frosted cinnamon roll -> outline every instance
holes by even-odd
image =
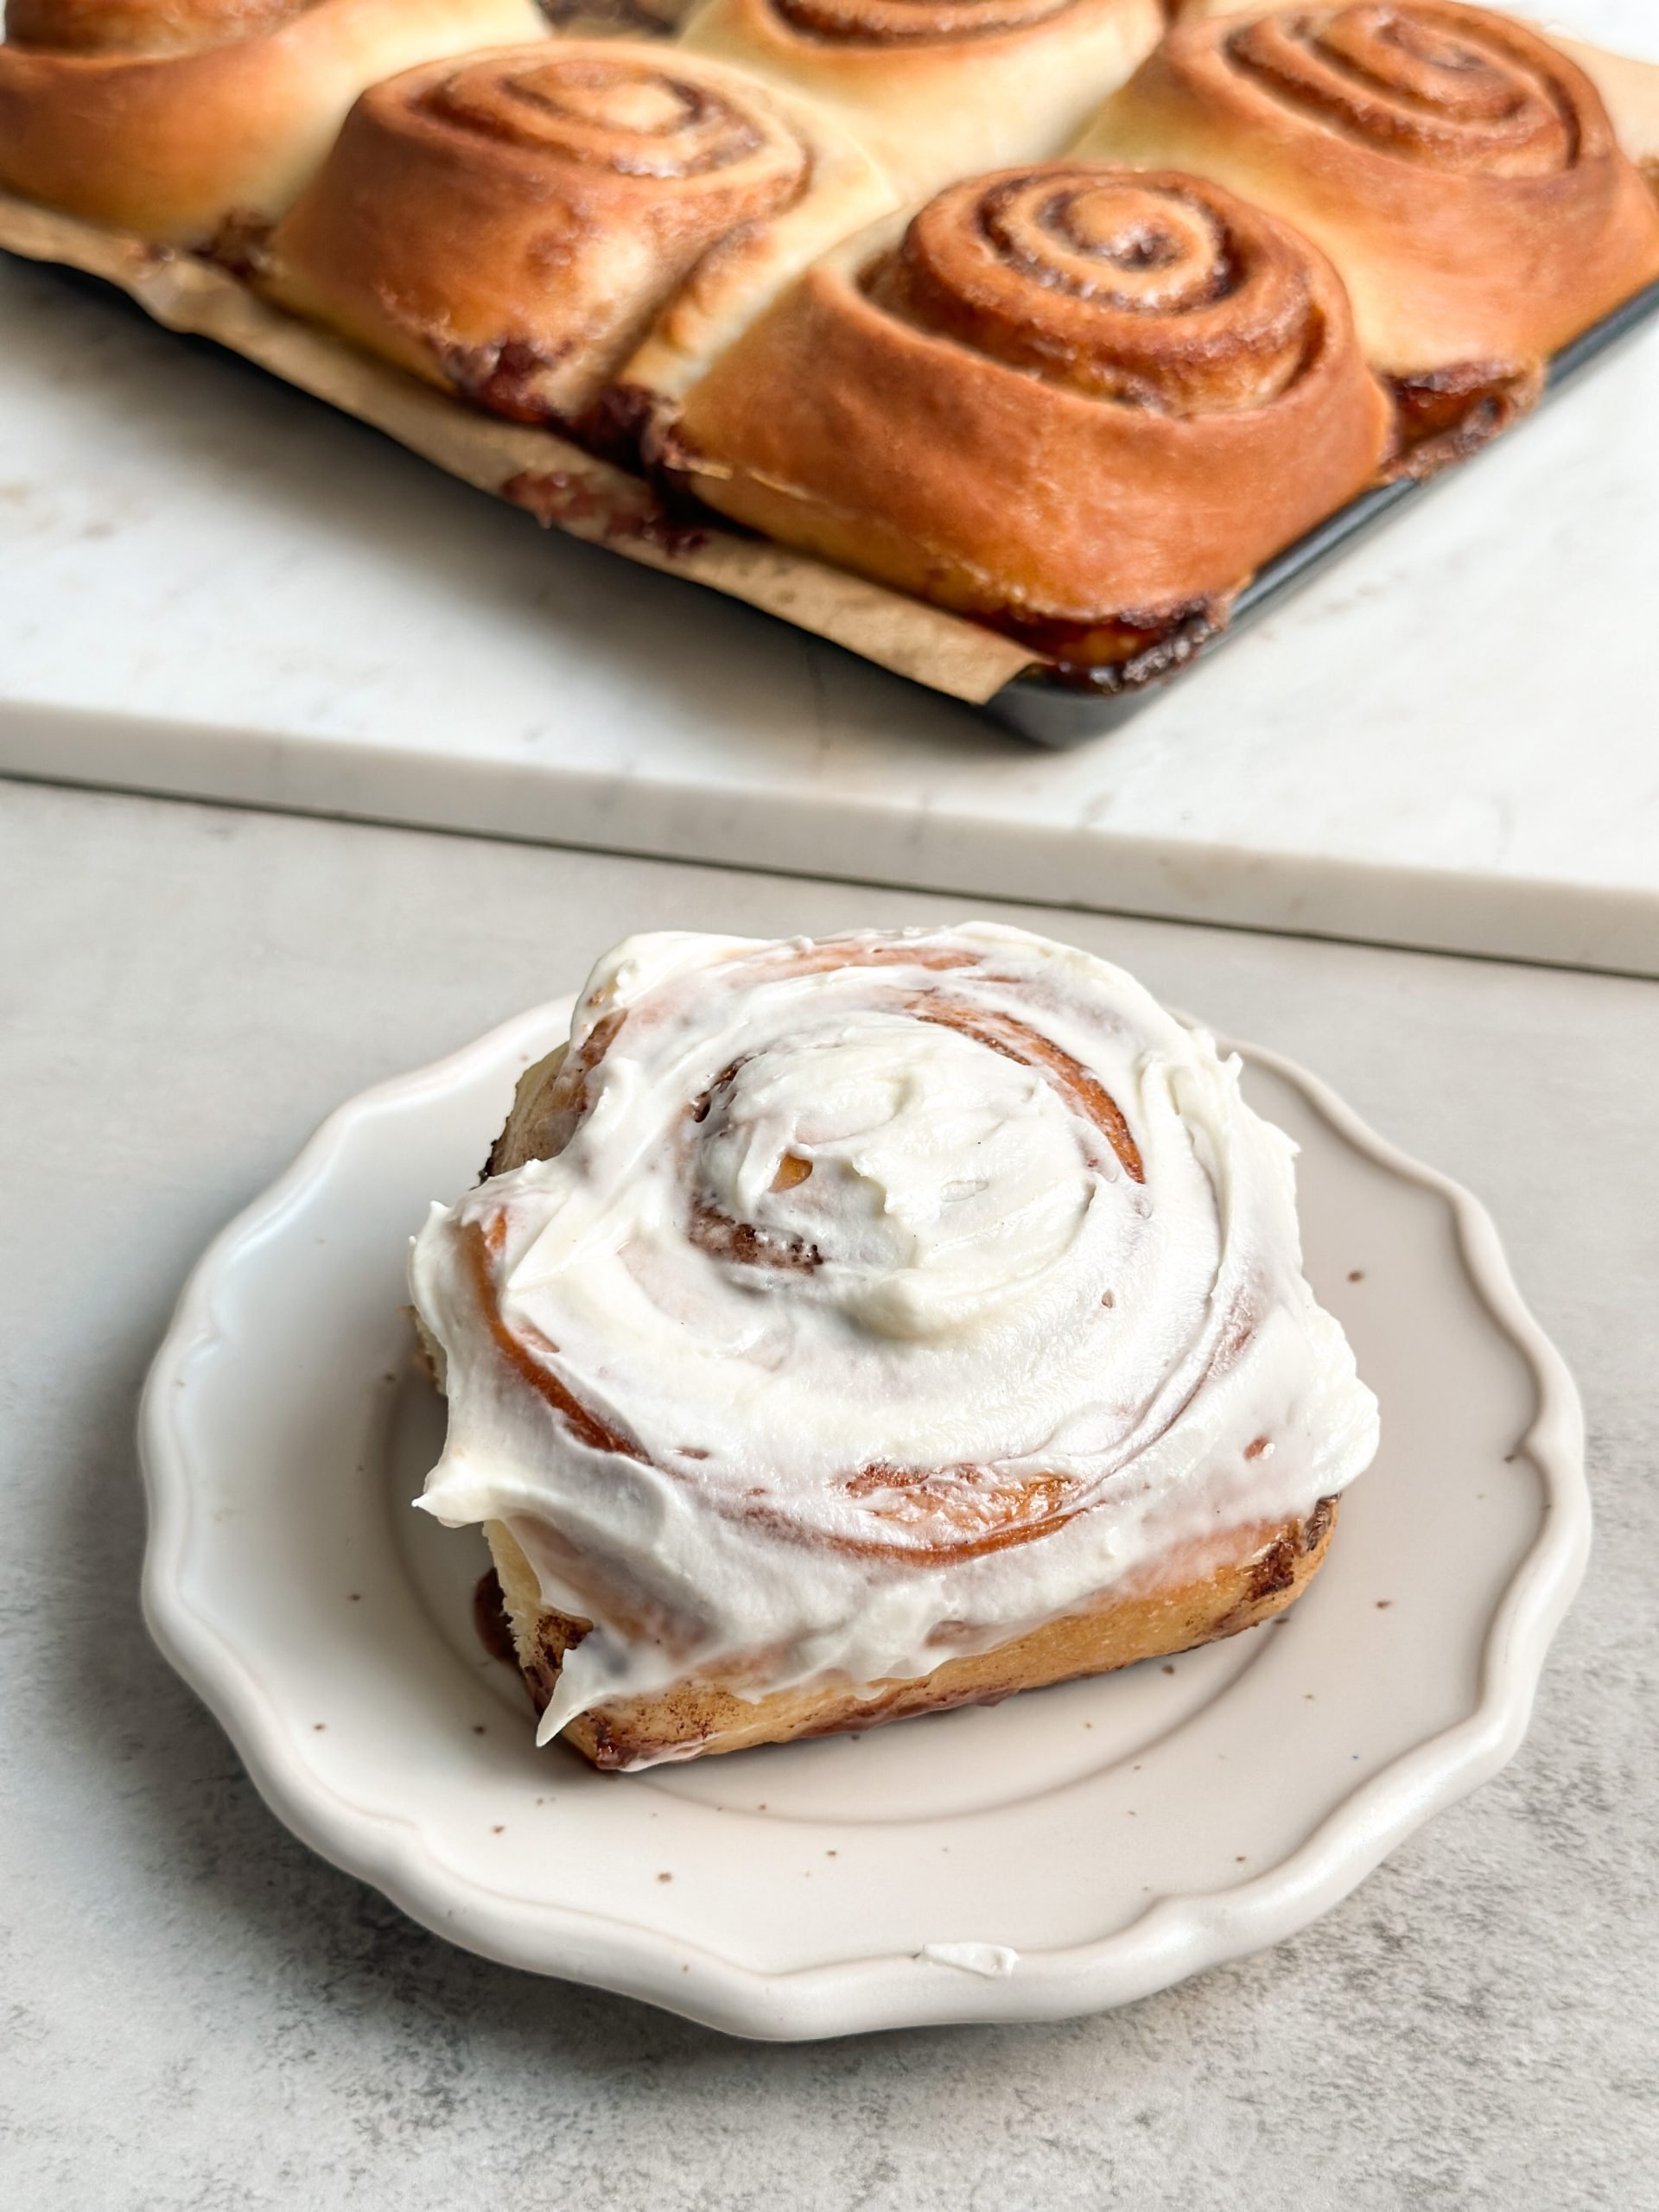
[[[1505,16],[1442,0],[1367,0],[1365,4],[1283,8],[1268,14],[1183,21],[1077,143],[1082,156],[1183,166],[1217,179],[1299,226],[1330,254],[1349,289],[1363,346],[1379,367],[1406,378],[1484,368],[1491,378],[1534,366],[1659,274],[1659,206],[1616,142],[1602,100],[1584,73],[1536,31]]]
[[[546,30],[534,0],[9,0],[0,60],[0,185],[89,220],[170,245],[203,245],[225,229],[257,233],[289,204],[323,157],[353,100],[367,84],[418,60]]]
[[[906,198],[921,198],[965,174],[1059,152],[1099,100],[1124,81],[1162,35],[1162,0],[704,0],[680,33],[685,46],[740,65],[834,110],[883,163]]]
[[[568,1046],[526,1076],[486,1181],[453,1208],[436,1207],[412,1248],[411,1294],[450,1403],[448,1441],[419,1503],[446,1524],[486,1524],[545,1741],[562,1732],[598,1764],[624,1768],[891,1719],[1113,1667],[1233,1632],[1288,1603],[1323,1558],[1338,1495],[1373,1457],[1377,1415],[1342,1334],[1301,1276],[1290,1142],[1243,1105],[1237,1068],[1109,963],[1011,927],[975,923],[957,929],[774,943],[682,934],[632,938],[600,963],[576,1007]]]
[[[578,422],[613,381],[636,392],[672,397],[813,254],[893,201],[892,189],[868,156],[826,119],[727,68],[658,42],[563,40],[421,67],[372,88],[355,107],[321,175],[273,238],[263,283],[274,296],[423,377],[517,420]]]
[[[1071,163],[1003,172],[949,188],[906,225],[877,226],[828,255],[734,346],[690,397],[670,463],[708,504],[786,542],[1002,627],[1076,665],[1114,667],[1214,619],[1256,566],[1358,491],[1377,467],[1391,436],[1389,405],[1358,353],[1343,290],[1321,254],[1274,218],[1192,177]]]

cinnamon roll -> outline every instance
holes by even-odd
[[[1008,630],[1064,662],[1104,668],[1167,649],[1223,615],[1230,597],[1257,566],[1359,490],[1377,468],[1392,435],[1389,403],[1358,353],[1343,289],[1322,255],[1276,219],[1190,176],[1071,163],[1007,171],[951,187],[903,226],[879,226],[825,257],[747,333],[690,394],[667,462],[708,504],[783,541]]]
[[[131,232],[149,240],[197,247],[224,231],[257,233],[287,207],[322,159],[351,103],[368,83],[421,60],[546,32],[534,0],[8,0],[0,60],[0,185],[95,223]]]
[[[1015,928],[982,923],[945,930],[775,943],[671,933],[631,939],[600,963],[577,1006],[568,1046],[526,1076],[484,1183],[453,1208],[435,1207],[411,1250],[413,1301],[448,1399],[448,1439],[419,1503],[444,1523],[486,1525],[544,1741],[562,1732],[599,1765],[626,1768],[892,1719],[1118,1666],[1233,1632],[1288,1603],[1323,1558],[1338,1495],[1374,1455],[1377,1414],[1342,1334],[1301,1276],[1290,1142],[1243,1103],[1236,1063],[1166,1013],[1122,969]]]
[[[1163,34],[1162,0],[704,0],[679,35],[685,46],[743,67],[834,110],[881,162],[907,199],[918,199],[965,174],[1059,152],[1099,100],[1124,81]]]
[[[1297,225],[1328,252],[1348,286],[1363,346],[1378,367],[1407,379],[1483,370],[1491,383],[1541,364],[1547,357],[1659,274],[1659,206],[1615,139],[1602,99],[1584,72],[1534,29],[1504,16],[1445,0],[1361,0],[1361,4],[1288,7],[1267,14],[1183,21],[1077,142],[1083,156],[1180,165],[1222,181]]]
[[[335,328],[420,376],[518,421],[580,423],[613,383],[634,399],[671,397],[814,253],[894,201],[892,189],[868,156],[827,119],[733,71],[658,42],[563,40],[426,66],[372,88],[354,108],[323,171],[273,237],[263,286],[285,305]]]

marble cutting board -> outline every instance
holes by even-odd
[[[727,601],[556,537],[216,350],[176,339],[84,280],[0,261],[0,772],[718,861],[1659,974],[1659,328],[1651,327],[1541,415],[1116,732],[1066,755],[1041,753],[960,708]],[[1659,58],[1659,22],[1647,0],[1582,0],[1549,11],[1580,33]]]

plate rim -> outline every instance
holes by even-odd
[[[569,995],[523,1012],[445,1057],[359,1092],[328,1114],[287,1168],[216,1236],[189,1273],[146,1378],[138,1414],[138,1449],[149,1515],[141,1595],[145,1622],[160,1650],[223,1726],[261,1797],[280,1821],[327,1860],[374,1886],[426,1929],[501,1963],[626,1994],[739,2037],[796,2041],[899,2027],[1063,2018],[1112,2008],[1286,1939],[1341,1901],[1412,1831],[1499,1771],[1522,1742],[1548,1648],[1584,1576],[1592,1522],[1580,1399],[1564,1360],[1522,1302],[1491,1215],[1467,1189],[1375,1132],[1322,1078],[1274,1051],[1218,1036],[1217,1043],[1287,1082],[1360,1155],[1446,1201],[1469,1283],[1534,1377],[1535,1412],[1516,1448],[1535,1464],[1544,1493],[1537,1531],[1491,1611],[1482,1635],[1478,1701],[1471,1714],[1405,1751],[1357,1786],[1274,1867],[1208,1895],[1165,1896],[1116,1933],[1079,1944],[1012,1955],[989,1946],[958,1946],[957,1960],[899,1952],[765,1973],[699,1944],[597,1911],[510,1897],[440,1862],[410,1818],[357,1803],[299,1762],[271,1692],[232,1641],[190,1605],[183,1568],[194,1529],[195,1475],[183,1421],[190,1366],[226,1338],[219,1304],[227,1278],[328,1176],[361,1122],[444,1093],[569,1017]]]

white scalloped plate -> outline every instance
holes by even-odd
[[[599,1777],[560,1746],[538,1754],[518,1677],[480,1648],[469,1596],[486,1560],[477,1532],[445,1533],[408,1509],[441,1436],[442,1411],[411,1366],[402,1306],[404,1245],[429,1202],[470,1184],[522,1067],[565,1033],[569,1000],[526,1014],[448,1060],[365,1094],[332,1116],[282,1180],[222,1235],[196,1268],[149,1377],[140,1427],[151,1516],[144,1598],[152,1633],[226,1726],[271,1808],[309,1844],[453,1941],[517,1966],[626,1992],[741,2034],[795,2038],[915,2024],[1062,2017],[1120,2004],[1293,1933],[1338,1901],[1408,1832],[1503,1766],[1522,1738],[1547,1644],[1580,1578],[1590,1537],[1580,1410],[1567,1370],[1520,1304],[1489,1218],[1468,1194],[1382,1143],[1317,1081],[1272,1054],[1245,1049],[1249,1096],[1297,1137],[1308,1274],[1345,1325],[1383,1409],[1382,1452],[1346,1499],[1327,1567],[1287,1620],[1168,1662],[888,1729],[626,1777]]]

